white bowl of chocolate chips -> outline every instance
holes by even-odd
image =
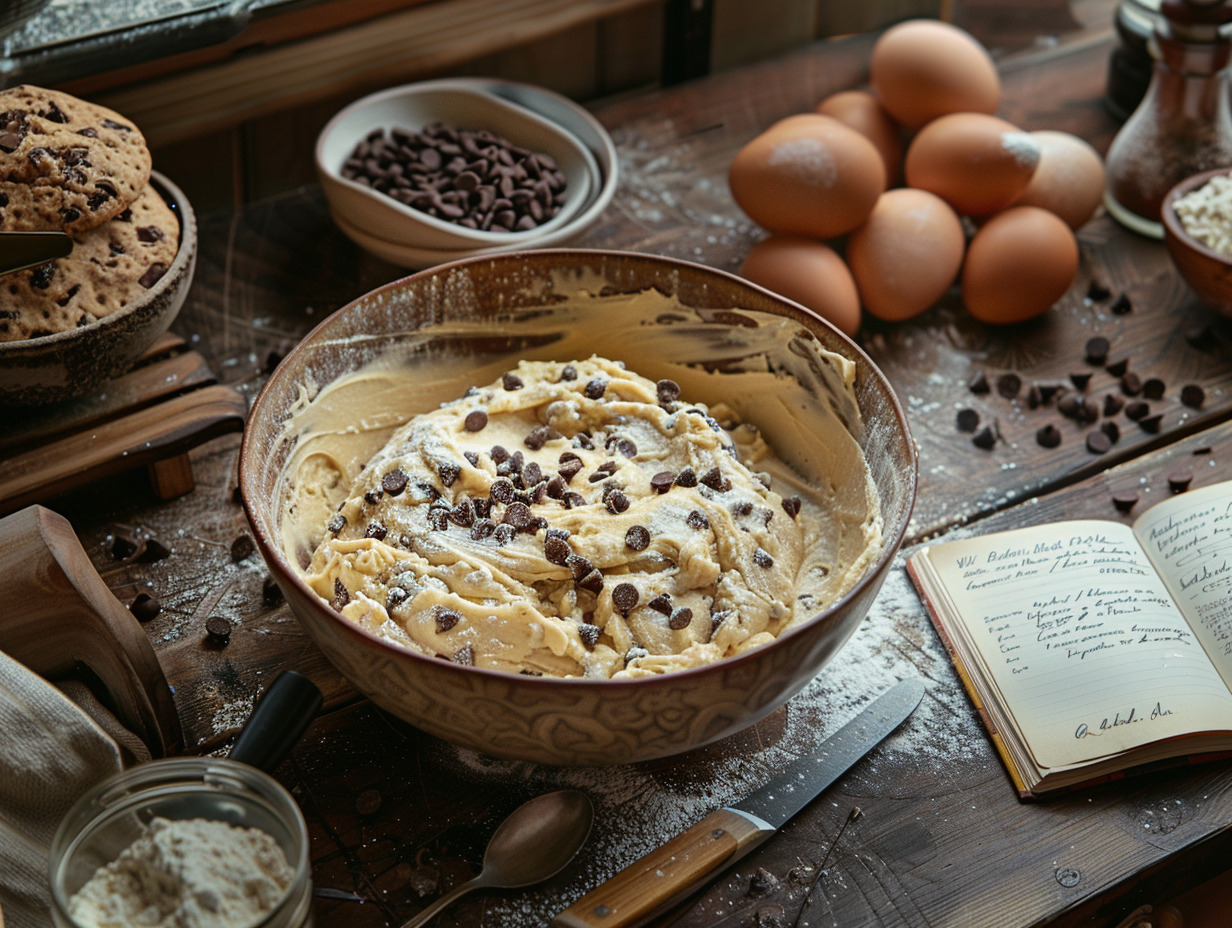
[[[539,114],[475,88],[448,81],[429,81],[385,90],[360,99],[337,113],[320,133],[315,152],[318,175],[331,210],[341,229],[365,248],[374,240],[391,246],[384,250],[453,259],[457,252],[496,251],[531,247],[544,236],[555,240],[586,206],[599,182],[599,170],[592,152],[569,132]]]

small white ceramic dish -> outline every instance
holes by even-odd
[[[598,183],[599,170],[592,152],[571,133],[538,114],[479,89],[445,81],[410,84],[375,93],[350,104],[334,116],[319,135],[315,151],[317,171],[333,215],[342,217],[349,225],[388,241],[416,249],[445,250],[472,249],[503,245],[523,247],[567,225],[590,201],[590,189]],[[461,129],[489,131],[527,149],[551,156],[566,178],[565,201],[556,216],[530,231],[478,231],[443,220],[405,205],[383,193],[342,176],[342,167],[357,145],[374,130],[399,128],[416,131],[437,122]]]

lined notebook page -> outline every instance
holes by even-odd
[[[1232,728],[1232,697],[1127,526],[1111,522],[1083,521],[1039,526],[938,545],[929,550],[928,559],[958,612],[963,634],[982,658],[982,671],[996,685],[1039,766],[1063,766],[1117,753],[1141,743],[1214,726]]]

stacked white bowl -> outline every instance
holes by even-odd
[[[315,151],[317,170],[332,216],[340,229],[360,247],[391,263],[417,270],[476,255],[559,245],[569,242],[595,221],[610,202],[617,183],[617,158],[610,136],[589,112],[558,94],[531,85],[487,79],[447,79],[409,84],[375,93],[350,104],[334,116],[319,135]],[[345,166],[365,139],[397,130],[417,134],[436,124],[470,132],[485,131],[524,150],[547,156],[566,180],[556,214],[526,229],[472,228],[408,205],[349,174]]]

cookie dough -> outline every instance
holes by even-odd
[[[0,92],[0,231],[62,230],[79,233],[99,226],[123,212],[147,187],[151,170],[151,156],[144,138],[137,128],[114,111],[58,91],[23,84]]]
[[[0,342],[39,337],[87,325],[124,308],[159,281],[174,259],[178,248],[179,221],[155,189],[147,187],[141,197],[108,223],[88,231],[72,233],[73,251],[64,258],[0,278]]]
[[[783,472],[756,428],[732,421],[727,409],[691,402],[673,379],[649,380],[602,356],[573,362],[523,361],[492,383],[409,421],[367,463],[328,522],[303,575],[317,594],[350,621],[415,651],[465,664],[522,673],[599,678],[647,676],[707,664],[770,641],[795,619],[807,618],[850,587],[880,543],[873,505],[860,517],[857,541],[836,539],[838,518],[826,518],[817,502],[769,472]],[[301,488],[322,480],[321,495],[330,496],[339,475],[327,465],[317,474],[307,462],[295,478]]]

